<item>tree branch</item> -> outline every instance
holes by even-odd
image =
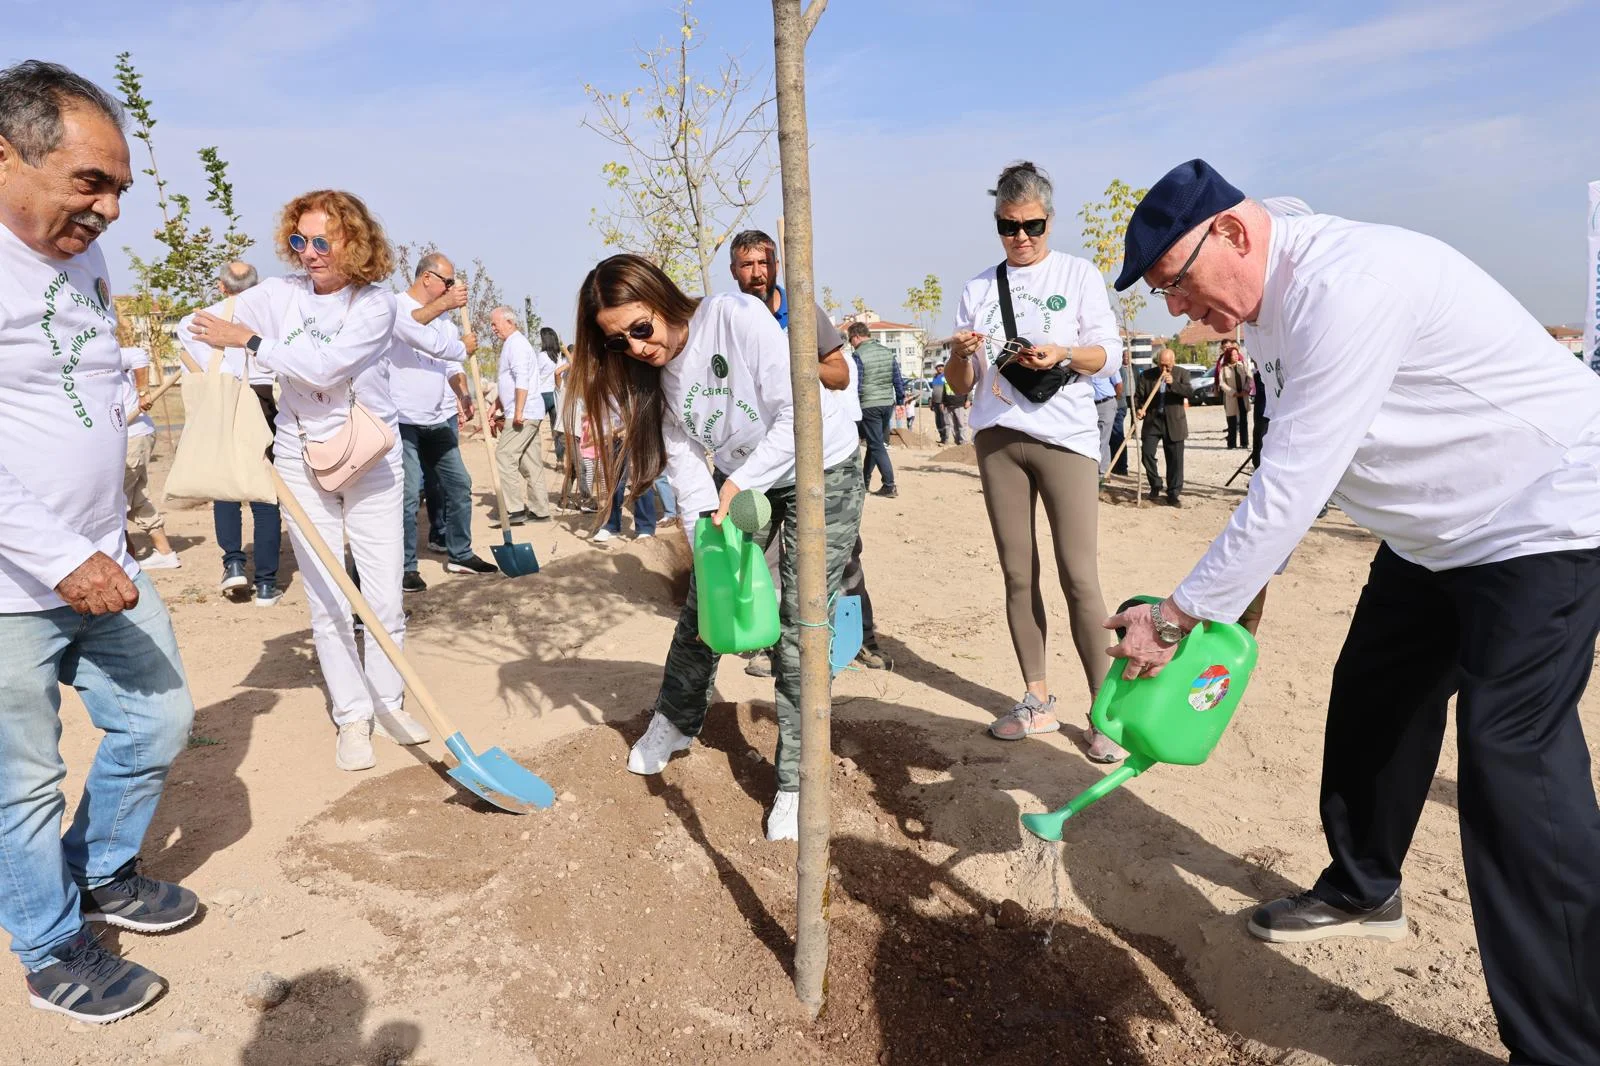
[[[815,29],[827,5],[828,0],[810,0],[804,11],[803,20],[807,42]]]

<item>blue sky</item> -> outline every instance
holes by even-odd
[[[1321,211],[1411,227],[1447,240],[1480,262],[1545,322],[1577,322],[1583,301],[1585,183],[1600,177],[1600,67],[1592,62],[1600,5],[1588,0],[1463,0],[1457,3],[1136,3],[833,0],[811,42],[808,71],[818,280],[843,301],[860,294],[886,318],[905,320],[904,291],[930,272],[942,277],[947,327],[962,281],[1001,258],[985,191],[1009,159],[1032,158],[1057,182],[1055,248],[1081,254],[1075,211],[1116,177],[1145,186],[1174,164],[1200,154],[1251,195],[1299,195]],[[480,255],[510,298],[532,295],[541,314],[569,334],[576,286],[603,250],[588,218],[606,195],[599,168],[615,151],[579,123],[587,112],[583,83],[624,90],[638,82],[633,47],[675,31],[671,0],[389,2],[285,0],[201,3],[5,0],[0,63],[34,56],[64,62],[110,87],[115,53],[132,51],[160,121],[155,133],[164,173],[180,191],[202,192],[195,148],[215,143],[229,162],[248,229],[264,238],[278,205],[308,187],[344,186],[366,197],[398,240],[432,240],[461,261]],[[760,0],[701,0],[694,6],[709,47],[741,54],[749,67],[771,66],[770,6]],[[147,250],[157,213],[147,180],[126,197],[123,220],[104,238],[115,270],[124,244]],[[776,179],[755,223],[770,230],[781,208]],[[1164,332],[1177,324],[1153,307],[1140,324]]]

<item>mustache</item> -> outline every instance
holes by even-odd
[[[86,210],[71,216],[70,221],[81,226],[94,230],[97,235],[103,234],[109,225],[109,221],[102,216],[92,210]]]

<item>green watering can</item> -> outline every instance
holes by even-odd
[[[753,537],[771,518],[770,504],[764,494],[745,489],[731,500],[727,520],[718,528],[707,515],[697,519],[693,548],[700,639],[719,655],[768,649],[780,639],[779,606],[762,550]]]
[[[1090,714],[1095,727],[1129,752],[1124,763],[1056,811],[1021,816],[1026,830],[1045,841],[1060,841],[1064,822],[1157,763],[1199,765],[1208,758],[1228,726],[1258,659],[1258,645],[1250,633],[1238,624],[1203,622],[1180,642],[1171,661],[1158,676],[1126,680],[1122,676],[1127,660],[1114,660]],[[1118,613],[1140,603],[1158,603],[1155,597],[1138,597],[1121,605]]]

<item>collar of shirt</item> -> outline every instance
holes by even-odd
[[[1266,335],[1272,334],[1276,322],[1275,313],[1282,304],[1284,278],[1288,271],[1280,269],[1287,254],[1283,220],[1269,214],[1268,219],[1270,229],[1261,302],[1256,321],[1249,324]]]
[[[780,327],[786,331],[789,323],[789,310],[787,294],[782,286],[774,286],[780,297],[780,304],[774,315]]]

